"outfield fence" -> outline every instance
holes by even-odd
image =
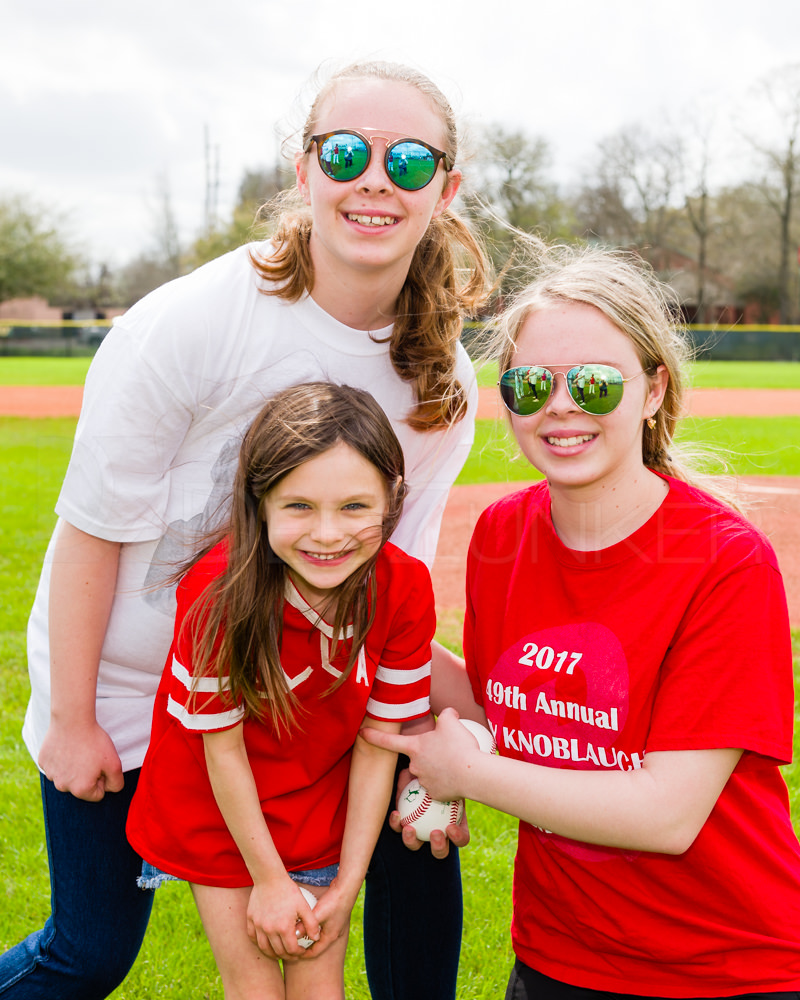
[[[711,326],[688,325],[687,329],[699,360],[755,360],[800,361],[800,326],[758,325]],[[106,319],[39,321],[4,319],[0,321],[0,356],[84,356],[93,354],[108,331],[112,321]],[[468,321],[464,325],[462,339],[468,351],[473,355],[478,352],[478,346],[491,322]]]
[[[694,346],[695,355],[698,360],[787,361],[800,361],[800,326],[757,325],[710,326],[706,325],[689,325],[685,327]],[[491,327],[491,321],[484,322],[468,321],[464,326],[462,339],[471,356],[479,353],[481,343],[485,338],[487,330]]]
[[[112,321],[101,319],[92,319],[41,321],[2,319],[0,323],[0,356],[88,356],[94,353],[108,331]]]

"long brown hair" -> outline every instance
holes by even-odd
[[[390,339],[390,356],[398,377],[413,384],[417,403],[407,420],[410,426],[419,431],[436,430],[460,420],[466,413],[466,394],[456,375],[456,352],[464,315],[475,315],[492,290],[492,267],[481,240],[450,207],[431,221],[415,251],[406,280],[396,303],[393,329]],[[251,254],[252,263],[259,275],[271,283],[261,291],[295,301],[314,288],[314,272],[309,243],[312,226],[311,212],[294,191],[282,193],[265,211],[272,215],[271,236],[273,251],[268,255]],[[457,133],[453,110],[443,93],[425,75],[400,64],[376,61],[352,64],[333,75],[316,96],[302,132],[303,147],[314,132],[322,106],[340,82],[368,78],[405,83],[417,88],[439,112],[446,130],[444,148],[453,163],[457,153]]]
[[[279,658],[287,576],[286,566],[270,548],[264,511],[266,495],[290,472],[341,442],[353,448],[375,467],[386,485],[387,509],[381,527],[381,546],[386,542],[400,518],[405,492],[403,450],[384,412],[370,394],[358,389],[326,383],[310,383],[281,391],[264,406],[244,437],[234,482],[229,523],[226,530],[229,557],[225,571],[209,585],[190,610],[185,623],[199,656],[192,672],[199,678],[213,662],[221,682],[226,678],[232,703],[244,705],[246,714],[260,718],[267,712],[275,726],[292,727],[297,702],[289,689]],[[352,638],[347,667],[330,690],[342,685],[352,669],[374,618],[376,593],[375,572],[378,551],[342,583],[334,595],[332,658],[352,622]]]

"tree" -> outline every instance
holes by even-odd
[[[525,248],[519,244],[517,232],[534,233],[546,240],[571,239],[574,228],[568,206],[560,199],[557,187],[548,176],[551,160],[550,148],[546,140],[494,123],[485,127],[480,136],[473,167],[465,168],[465,182],[460,192],[466,211],[481,227],[498,271],[503,272],[502,287],[504,293],[511,292],[525,278],[515,264],[525,257]]]
[[[696,238],[697,253],[695,322],[703,323],[707,322],[707,271],[710,239],[720,223],[713,210],[710,178],[716,147],[713,117],[709,115],[691,114],[687,118],[689,136],[679,145],[679,168],[686,218]]]
[[[598,144],[598,165],[595,178],[584,186],[576,202],[576,214],[586,235],[594,236],[611,245],[661,249],[666,248],[669,231],[675,222],[680,155],[679,138],[663,129],[655,136],[639,123],[621,129]]]
[[[123,268],[119,276],[120,297],[125,305],[130,305],[155,288],[187,272],[187,262],[181,246],[178,226],[172,204],[171,192],[167,175],[163,173],[156,177],[156,200],[150,207],[153,237],[151,248],[138,255]]]
[[[155,239],[155,260],[160,263],[164,271],[168,276],[165,280],[182,274],[182,251],[178,226],[173,207],[170,187],[167,175],[163,173],[157,177],[157,202],[153,213],[153,231]]]
[[[467,194],[465,199],[472,214],[506,223],[512,228],[528,232],[539,232],[544,236],[564,235],[565,208],[558,196],[557,187],[548,177],[551,160],[550,147],[545,139],[527,135],[519,130],[509,130],[496,122],[485,127],[481,134],[475,159],[477,166],[471,171],[470,182],[471,194]]]
[[[777,281],[780,321],[787,324],[796,311],[793,307],[791,287],[792,283],[791,260],[795,234],[793,222],[800,178],[800,63],[787,65],[763,78],[753,90],[753,99],[759,103],[758,125],[753,125],[748,131],[747,138],[763,164],[764,174],[756,186],[764,201],[776,215],[779,229]]]
[[[33,202],[23,197],[0,199],[0,300],[39,295],[49,300],[56,300],[68,294],[72,280],[80,263],[79,256],[60,232],[63,222]]]
[[[197,238],[187,254],[190,266],[195,267],[239,246],[253,238],[258,222],[259,209],[279,193],[293,184],[293,174],[278,166],[246,171],[240,183],[237,203],[227,224],[216,223]]]
[[[754,304],[758,307],[757,322],[773,322],[779,307],[779,292],[777,283],[779,246],[775,238],[773,218],[764,209],[763,196],[752,183],[744,181],[738,185],[722,188],[709,199],[709,211],[715,220],[710,236],[709,249],[717,268],[729,278],[735,289],[737,302],[743,305]]]

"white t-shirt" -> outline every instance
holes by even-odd
[[[55,512],[83,532],[122,544],[116,592],[102,652],[97,689],[97,719],[113,740],[125,771],[141,765],[148,742],[153,700],[172,637],[175,588],[158,587],[195,549],[198,537],[225,509],[242,435],[267,398],[287,386],[323,379],[368,390],[384,408],[403,446],[409,492],[401,521],[392,539],[396,544],[431,566],[448,491],[469,453],[478,392],[468,355],[459,347],[458,375],[469,395],[469,416],[445,431],[416,433],[404,421],[414,404],[413,389],[394,372],[385,341],[391,327],[369,333],[341,325],[307,296],[293,304],[258,291],[263,284],[242,247],[154,291],[118,319],[96,354],[88,375],[73,451]],[[47,626],[51,557],[58,526],[48,549],[28,627],[28,655],[32,692],[22,736],[35,762],[49,724],[49,652]]]

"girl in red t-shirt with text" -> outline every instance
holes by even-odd
[[[506,1000],[587,1000],[607,996],[685,997],[800,997],[800,847],[792,827],[787,790],[778,767],[791,760],[793,711],[792,661],[786,599],[775,555],[767,539],[734,508],[714,482],[696,476],[673,436],[684,406],[683,345],[661,286],[638,262],[623,253],[558,249],[540,253],[539,273],[500,320],[500,391],[521,451],[546,479],[496,502],[479,519],[469,551],[464,649],[467,669],[453,707],[472,715],[479,702],[494,732],[500,757],[477,752],[449,710],[442,713],[435,732],[406,739],[368,733],[373,743],[409,754],[413,773],[440,800],[466,796],[521,818],[515,866],[512,936],[516,959]],[[537,396],[520,390],[519,370],[544,376]],[[605,390],[584,396],[579,387],[593,376]]]
[[[145,860],[146,886],[155,887],[167,874],[189,881],[228,996],[268,998],[299,997],[344,998],[343,971],[349,919],[389,804],[396,756],[369,745],[357,735],[363,722],[389,733],[429,712],[431,642],[436,622],[428,568],[386,541],[399,520],[406,490],[402,449],[382,409],[366,392],[323,382],[283,390],[267,403],[243,439],[226,531],[193,564],[179,584],[175,636],[156,700],[151,741],[128,819],[128,839]]]

